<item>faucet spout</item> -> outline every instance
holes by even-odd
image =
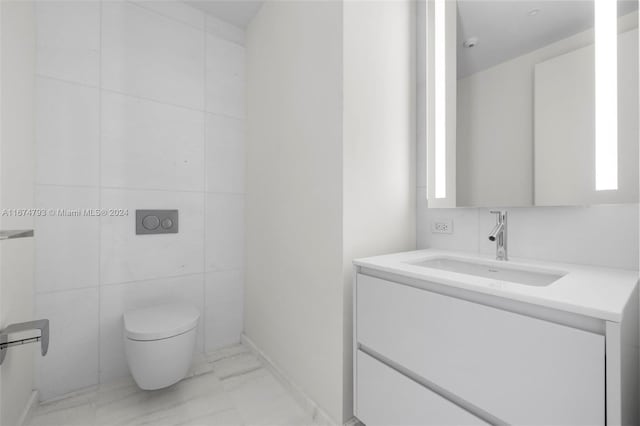
[[[490,241],[496,241],[496,240],[504,230],[504,224],[502,223],[497,223],[493,229],[490,233],[488,237]]]
[[[489,234],[488,239],[496,242],[496,259],[505,261],[508,260],[507,249],[507,211],[491,211],[492,214],[496,214],[496,225]]]

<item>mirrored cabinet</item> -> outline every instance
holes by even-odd
[[[426,4],[427,39],[426,60],[426,149],[427,197],[429,207],[519,207],[637,203],[639,190],[638,107],[638,3],[634,1],[595,0],[535,1],[433,0]]]

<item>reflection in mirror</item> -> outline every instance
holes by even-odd
[[[617,3],[617,12],[620,17],[616,20],[616,2],[608,0],[596,0],[595,42],[537,64],[535,70],[534,146],[535,150],[535,205],[588,205],[606,203],[638,202],[638,29],[637,3],[626,1]],[[618,48],[611,48],[616,43]],[[590,67],[595,61],[595,68]]]
[[[596,139],[596,124],[616,120],[614,108],[597,111],[602,121],[596,121],[596,75],[593,1],[457,0],[456,71],[457,77],[455,134],[456,206],[473,206],[585,205],[603,203],[638,202],[638,26],[637,1],[617,1],[618,61],[618,142],[614,132],[600,124],[599,130],[607,136]],[[605,182],[596,190],[596,162],[598,158]],[[613,152],[613,167],[604,154]],[[604,84],[604,93],[611,95],[611,85]],[[596,140],[600,150],[596,156]],[[618,189],[610,189],[613,181]]]

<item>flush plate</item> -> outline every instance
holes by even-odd
[[[178,233],[179,217],[178,210],[136,210],[136,235],[142,235],[159,234]]]

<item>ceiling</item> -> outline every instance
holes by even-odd
[[[186,3],[204,12],[242,28],[246,28],[263,4],[263,0],[185,0]]]
[[[594,18],[593,7],[593,0],[509,0],[458,0],[458,19],[457,23],[458,51],[458,78],[462,78],[547,45],[593,27]],[[619,16],[637,9],[637,1],[619,1]],[[463,42],[470,37],[478,37],[477,46],[471,48],[463,48]],[[537,14],[529,15],[533,10],[538,10]]]

